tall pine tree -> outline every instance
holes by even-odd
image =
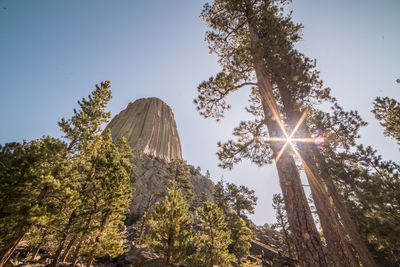
[[[227,229],[227,225],[225,221],[225,216],[222,210],[215,204],[207,201],[197,210],[197,216],[200,220],[201,230],[194,241],[196,252],[194,256],[194,261],[197,265],[209,267],[216,265],[225,266],[230,266],[229,261],[233,259],[232,255],[228,252],[228,246],[231,242],[230,236],[231,232]]]
[[[145,236],[145,241],[148,246],[152,248],[168,263],[172,263],[177,264],[183,261],[188,257],[186,253],[192,234],[192,217],[189,211],[189,205],[186,201],[184,196],[177,182],[172,181],[169,186],[164,201],[156,204],[153,210],[147,219],[149,227],[149,233]]]

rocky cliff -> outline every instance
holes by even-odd
[[[135,180],[133,186],[135,190],[130,208],[132,215],[141,215],[149,205],[153,205],[156,201],[160,200],[160,193],[165,191],[167,182],[168,170],[168,162],[173,159],[182,159],[180,141],[173,113],[170,107],[160,99],[156,98],[143,98],[128,104],[127,108],[122,111],[112,119],[107,127],[111,130],[112,137],[115,141],[124,136],[135,153],[135,157],[132,161],[135,167],[133,173]],[[191,170],[191,181],[194,188],[194,194],[198,199],[203,192],[211,200],[214,184],[209,178],[202,175],[193,166],[189,166]]]
[[[145,98],[139,99],[132,103],[129,103],[127,107],[112,119],[107,128],[111,129],[112,137],[115,141],[124,136],[129,144],[135,152],[139,152],[161,158],[169,161],[173,159],[182,159],[180,139],[178,133],[173,113],[170,107],[160,99],[154,98]]]

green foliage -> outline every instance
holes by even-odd
[[[111,97],[110,82],[107,81],[98,85],[89,97],[78,102],[80,109],[74,111],[73,117],[68,120],[63,118],[59,124],[67,142],[49,137],[22,143],[10,143],[0,147],[0,245],[3,249],[2,262],[7,259],[19,242],[25,237],[29,245],[37,249],[41,247],[54,254],[52,266],[57,265],[67,241],[71,249],[75,246],[76,256],[100,257],[107,253],[114,256],[123,252],[120,242],[121,237],[119,231],[132,196],[131,180],[132,165],[130,160],[134,155],[124,139],[113,142],[110,131],[102,131],[101,125],[107,121],[111,114],[104,110]]]
[[[225,185],[223,180],[221,177],[221,180],[216,183],[218,184],[215,185],[213,194],[214,202],[220,209],[222,209],[225,214],[228,214],[229,212],[229,205],[227,201],[227,198],[225,189]]]
[[[394,162],[390,161],[383,161],[381,157],[370,147],[358,146],[356,151],[351,153],[347,152],[339,153],[329,156],[330,173],[341,191],[356,225],[361,235],[374,253],[376,259],[383,266],[388,266],[394,263],[398,253],[397,249],[400,244],[400,214],[399,209],[400,205],[400,201],[399,197],[400,193],[400,166]]]
[[[293,258],[294,254],[293,247],[294,246],[293,241],[292,234],[289,229],[289,224],[286,211],[285,209],[285,205],[284,200],[280,194],[274,194],[273,197],[273,201],[272,206],[275,211],[276,217],[276,223],[272,225],[272,229],[280,231],[281,233],[279,240],[283,249],[284,250],[288,251],[289,256]]]
[[[227,183],[226,190],[226,197],[227,201],[231,208],[235,211],[237,215],[247,219],[247,214],[254,214],[254,209],[258,198],[255,195],[255,191],[248,188],[242,185],[238,187],[232,183]]]
[[[374,100],[374,107],[372,111],[375,115],[376,119],[379,120],[381,125],[385,128],[384,132],[386,136],[390,136],[396,140],[400,146],[400,103],[393,99],[386,97],[383,98],[379,97]]]
[[[18,143],[8,143],[4,145],[0,145],[0,246],[3,247],[8,239],[15,235],[18,230],[28,231],[35,225],[45,225],[52,221],[53,218],[58,216],[60,205],[60,201],[67,201],[70,195],[71,182],[68,176],[70,169],[70,165],[65,160],[67,153],[65,144],[59,140],[49,137],[44,137],[40,139],[28,142]]]
[[[173,181],[170,185],[166,196],[163,202],[156,204],[151,214],[147,217],[147,221],[150,228],[149,233],[145,236],[145,241],[148,246],[152,248],[168,263],[178,263],[185,260],[187,258],[186,251],[192,235],[192,217],[189,211],[189,206],[185,199],[184,195],[179,187],[177,182]]]
[[[76,193],[77,202],[68,207],[64,223],[58,227],[62,229],[57,253],[61,252],[66,237],[72,235],[86,237],[85,246],[82,251],[83,254],[91,257],[104,255],[105,252],[114,255],[121,253],[122,249],[119,243],[118,227],[123,224],[124,217],[133,192],[131,188],[131,174],[133,166],[130,161],[133,155],[124,138],[114,143],[109,130],[102,132],[101,125],[106,122],[110,116],[110,112],[105,112],[106,105],[111,98],[110,82],[106,81],[96,86],[96,90],[86,99],[78,102],[80,109],[74,111],[74,116],[68,120],[62,119],[59,124],[69,143],[68,147],[71,151],[71,157],[70,161],[79,178]]]
[[[247,226],[246,222],[240,217],[236,215],[232,214],[227,217],[228,226],[231,232],[231,238],[232,242],[229,246],[229,249],[235,256],[239,265],[241,264],[241,259],[250,255],[249,250],[251,246],[250,242],[253,237],[253,233],[251,229]]]
[[[178,186],[182,191],[185,195],[188,200],[192,201],[194,197],[193,190],[193,185],[191,184],[190,175],[191,175],[189,166],[187,165],[185,161],[179,159],[175,159],[168,163],[168,168],[167,166],[169,173],[168,178],[171,180],[176,181]]]
[[[211,267],[215,265],[228,266],[233,257],[228,253],[228,246],[231,242],[230,236],[231,232],[227,229],[227,225],[225,221],[225,216],[222,210],[215,204],[207,201],[197,210],[197,216],[200,220],[201,230],[194,241],[196,252],[194,256],[194,260],[197,265]]]

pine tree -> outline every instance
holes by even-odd
[[[334,108],[338,107],[336,100],[330,96],[330,88],[323,88],[323,83],[319,79],[319,73],[315,68],[315,62],[294,49],[294,43],[300,39],[301,25],[292,22],[290,13],[284,13],[284,5],[289,1],[233,1],[215,1],[214,5],[205,7],[205,20],[213,30],[207,34],[211,52],[215,52],[220,58],[222,72],[199,85],[199,97],[195,100],[202,116],[220,119],[229,106],[225,101],[226,95],[245,86],[254,85],[250,98],[253,103],[247,110],[257,118],[255,121],[243,122],[233,131],[238,141],[229,141],[224,144],[219,143],[221,149],[218,153],[222,166],[230,168],[244,157],[250,158],[254,162],[260,165],[271,162],[271,156],[281,155],[277,163],[284,198],[288,205],[288,211],[291,225],[311,225],[312,229],[302,230],[311,233],[311,240],[321,243],[315,229],[310,222],[308,211],[304,222],[296,213],[300,208],[293,209],[296,205],[306,206],[305,198],[301,192],[299,180],[286,178],[289,172],[294,177],[298,176],[297,170],[283,165],[288,163],[293,164],[293,157],[286,155],[291,150],[287,149],[280,155],[281,144],[272,143],[267,145],[262,141],[277,137],[284,137],[280,124],[282,118],[290,130],[297,129],[297,137],[310,138],[312,132],[306,122],[297,125],[304,111],[310,110],[307,119],[314,116],[315,108],[307,106],[315,103],[330,102]],[[295,149],[307,175],[315,204],[329,249],[327,255],[331,264],[345,261],[350,267],[359,265],[346,236],[349,235],[363,265],[374,266],[373,259],[358,233],[334,185],[330,180],[322,156],[313,145],[303,144]],[[320,261],[315,265],[327,264],[320,245],[314,244],[311,249],[317,249]],[[293,227],[294,237],[299,249],[302,237],[298,227]],[[301,263],[303,258],[308,258],[308,261],[301,264],[310,264],[312,255],[303,250],[299,255]],[[336,208],[335,210],[325,189],[325,184]],[[350,130],[356,130],[361,124],[351,125]],[[293,198],[301,199],[301,203],[293,203]],[[297,191],[289,187],[294,181]],[[268,135],[265,134],[264,123],[267,127]],[[337,211],[343,221],[338,221]],[[357,116],[357,112],[349,115]],[[340,136],[344,138],[355,136]],[[344,144],[347,140],[341,140]]]
[[[53,217],[58,217],[60,201],[67,200],[72,191],[70,181],[68,176],[69,170],[69,163],[65,161],[67,152],[65,144],[59,140],[49,137],[44,137],[41,139],[21,143],[10,143],[0,146],[0,231],[0,244],[2,248],[0,256],[0,267],[5,264],[26,234],[36,226],[49,224]]]
[[[229,250],[235,255],[238,265],[241,266],[241,259],[251,254],[249,250],[251,246],[250,242],[254,235],[251,229],[247,226],[246,222],[239,216],[234,214],[230,214],[232,215],[227,216],[227,220],[228,226],[231,232],[231,238],[232,242],[229,246]]]
[[[221,209],[222,209],[225,215],[229,213],[229,205],[227,201],[227,198],[225,186],[223,179],[221,177],[221,180],[217,182],[217,183],[214,188],[213,195],[214,203]]]
[[[337,153],[329,157],[329,162],[331,178],[333,179],[342,193],[347,206],[350,208],[351,215],[364,241],[373,252],[376,260],[382,266],[394,265],[400,256],[396,248],[399,246],[399,227],[400,215],[397,208],[393,208],[400,205],[398,197],[400,190],[400,176],[399,172],[400,166],[394,162],[390,161],[383,161],[381,156],[374,150],[370,147],[365,147],[360,145],[355,152],[347,152]]]
[[[189,211],[189,206],[177,182],[172,181],[167,191],[164,201],[160,203],[157,203],[148,218],[149,232],[146,236],[145,239],[146,244],[153,249],[168,263],[174,263],[176,264],[183,261],[188,257],[186,253],[187,248],[192,235],[192,217]]]
[[[227,229],[227,225],[225,221],[225,216],[222,210],[215,204],[207,201],[197,210],[197,216],[200,220],[201,230],[194,241],[196,252],[194,256],[194,260],[197,265],[211,267],[215,265],[227,266],[230,265],[229,261],[233,259],[232,255],[228,253],[228,246],[231,242],[230,236],[231,232]]]
[[[92,167],[95,171],[91,185],[91,189],[86,191],[89,203],[92,203],[91,211],[95,219],[92,234],[93,238],[87,244],[85,250],[90,262],[93,258],[102,256],[107,253],[112,256],[116,256],[123,253],[122,246],[117,239],[121,237],[118,234],[119,227],[123,225],[124,216],[130,203],[133,191],[131,188],[131,176],[132,166],[129,159],[133,157],[130,147],[127,144],[124,138],[118,143],[113,143],[110,130],[106,130],[102,135],[98,136],[98,148],[96,152],[97,156],[94,160]]]
[[[192,201],[194,197],[193,192],[193,185],[191,184],[190,175],[190,169],[186,163],[186,162],[180,159],[175,159],[168,163],[168,167],[167,168],[169,172],[168,178],[177,182],[178,186],[182,191],[185,195],[189,201]]]
[[[372,111],[375,115],[376,119],[379,120],[381,125],[385,128],[384,133],[387,136],[394,138],[400,146],[400,103],[393,99],[386,97],[383,98],[379,97],[374,100],[374,107]]]
[[[64,222],[58,226],[60,230],[57,247],[51,266],[57,266],[63,249],[69,250],[77,241],[79,249],[76,249],[76,257],[80,256],[80,251],[87,256],[89,265],[95,256],[100,256],[94,253],[102,253],[106,250],[98,247],[106,244],[110,254],[121,252],[120,248],[116,247],[117,229],[118,225],[122,223],[132,192],[130,185],[130,174],[132,167],[129,159],[133,156],[124,139],[119,143],[112,143],[110,131],[103,132],[101,125],[109,120],[110,113],[105,111],[108,102],[111,98],[110,81],[99,84],[89,97],[78,102],[80,109],[74,111],[73,117],[68,120],[62,119],[59,125],[64,133],[64,138],[69,141],[68,148],[71,154],[69,160],[78,174],[78,180],[76,202],[68,206]]]
[[[258,198],[255,195],[254,190],[251,190],[245,186],[242,185],[238,187],[232,183],[227,183],[226,190],[226,198],[229,205],[231,209],[235,211],[236,215],[241,217],[247,219],[247,214],[254,214],[254,209]]]
[[[292,238],[289,228],[288,220],[287,215],[285,209],[284,201],[280,194],[274,194],[273,197],[273,201],[272,206],[274,209],[276,213],[276,217],[277,223],[273,224],[272,228],[277,230],[281,232],[282,234],[283,240],[280,240],[283,246],[283,244],[285,245],[289,255],[292,258],[294,258]]]
[[[222,150],[218,153],[222,167],[230,168],[244,157],[250,158],[254,162],[260,165],[271,163],[274,155],[277,156],[284,144],[278,142],[270,143],[262,142],[263,137],[284,136],[279,124],[281,120],[278,107],[275,101],[273,90],[266,66],[262,49],[257,30],[263,27],[261,24],[263,16],[270,16],[274,18],[276,23],[287,22],[287,31],[293,34],[289,37],[295,40],[300,38],[296,34],[300,26],[291,23],[290,16],[286,17],[281,11],[286,1],[281,1],[282,6],[274,1],[226,1],[220,0],[211,5],[206,4],[201,15],[211,29],[207,34],[206,40],[208,41],[211,52],[219,56],[222,72],[199,85],[198,89],[199,95],[195,102],[201,115],[219,120],[230,106],[226,103],[225,96],[245,86],[255,86],[252,97],[254,98],[261,97],[261,109],[253,110],[249,108],[249,112],[258,117],[254,122],[242,123],[235,130],[234,135],[238,138],[239,142],[230,141],[225,144],[218,143]],[[296,242],[301,265],[316,266],[327,266],[327,262],[319,235],[312,218],[294,159],[286,148],[277,163],[276,163],[283,195],[288,205],[288,211]],[[279,48],[281,44],[272,40],[270,45]],[[304,238],[306,232],[310,238]],[[282,31],[277,34],[287,35]],[[267,28],[275,28],[270,25]]]

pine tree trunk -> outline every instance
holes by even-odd
[[[348,212],[344,202],[337,190],[331,179],[329,179],[329,175],[326,164],[320,153],[315,147],[306,145],[306,151],[298,150],[305,163],[310,168],[308,176],[311,189],[313,184],[310,180],[314,181],[314,177],[320,185],[326,184],[329,194],[332,198],[335,207],[340,216],[343,225],[346,232],[350,237],[356,251],[363,266],[368,267],[377,267],[372,256],[359,234]],[[329,209],[328,218],[325,218],[321,225],[324,230],[324,235],[327,239],[328,247],[330,250],[336,248],[329,248],[330,244],[337,245],[341,243],[345,246],[343,249],[338,250],[339,254],[339,259],[347,259],[348,262],[358,264],[352,266],[359,266],[350,246],[347,242],[342,230],[340,223],[337,218],[335,210],[331,204],[327,207],[321,206],[319,210],[325,211]],[[279,90],[287,117],[292,118],[290,123],[293,128],[302,116],[296,108],[296,104],[291,95],[289,88],[285,88],[279,85],[278,90]],[[311,136],[310,131],[304,123],[300,125],[298,132],[303,132],[307,137]],[[324,203],[330,203],[330,202],[329,197],[323,187]],[[318,169],[315,157],[319,159],[320,165]],[[331,227],[328,224],[332,223],[336,230],[332,231]],[[336,235],[334,231],[340,231]],[[320,220],[322,219],[319,213]],[[323,225],[325,223],[325,229]],[[318,209],[316,204],[317,212]]]
[[[19,244],[24,237],[27,231],[26,232],[25,227],[22,226],[11,241],[10,241],[8,245],[1,254],[0,267],[3,267],[7,262],[12,255]]]
[[[323,246],[313,220],[301,182],[297,167],[293,158],[285,151],[282,155],[280,160],[276,162],[283,196],[285,201],[290,227],[293,232],[294,240],[300,266],[328,266],[328,262],[323,251]],[[272,87],[267,74],[262,51],[259,46],[257,35],[251,21],[252,15],[251,4],[247,4],[247,16],[255,70],[259,89],[262,97],[266,123],[268,128],[269,134],[273,136],[274,131],[283,134],[276,120],[280,120],[277,107],[272,92]],[[276,156],[282,145],[274,142],[271,146]]]
[[[61,240],[54,256],[53,260],[51,264],[51,267],[55,267],[58,265],[62,251],[64,247],[65,242],[69,234],[69,231],[72,224],[75,219],[76,215],[75,211],[74,210],[71,214],[67,224],[64,229],[63,234],[63,236]]]
[[[31,260],[35,260],[37,257],[39,253],[42,243],[41,241],[40,244],[36,246],[36,247],[33,252],[31,259]]]
[[[345,203],[342,197],[337,190],[337,189],[333,182],[329,177],[330,176],[325,162],[322,157],[319,151],[315,151],[315,155],[320,159],[320,163],[322,172],[322,176],[327,184],[328,192],[332,198],[333,201],[339,214],[344,227],[346,231],[349,235],[353,245],[359,256],[361,262],[364,267],[376,267],[378,266],[375,261],[367,247],[365,243],[362,239],[349,213]]]
[[[73,236],[73,237],[68,244],[63,255],[62,256],[60,260],[61,262],[65,262],[67,259],[72,248],[72,247],[76,241],[78,237],[77,233],[76,235]]]
[[[71,267],[74,267],[77,263],[79,259],[79,256],[83,241],[83,237],[82,235],[81,239],[78,244],[75,250],[73,258],[71,265]]]
[[[0,267],[3,267],[5,264],[7,262],[14,252],[16,248],[24,237],[32,225],[33,224],[28,224],[28,219],[27,214],[20,224],[17,231],[13,238],[9,241],[7,242],[8,244],[2,251],[0,255]],[[46,186],[42,188],[39,194],[36,199],[36,202],[39,203],[43,200],[47,193],[50,187]]]
[[[351,266],[358,267],[360,266],[353,253],[350,246],[346,240],[342,227],[339,222],[334,209],[325,189],[325,185],[319,176],[319,172],[312,157],[308,151],[305,153],[301,152],[302,163],[309,182],[316,208],[327,244],[329,253],[331,254],[334,260],[335,266],[341,267],[342,266]]]

